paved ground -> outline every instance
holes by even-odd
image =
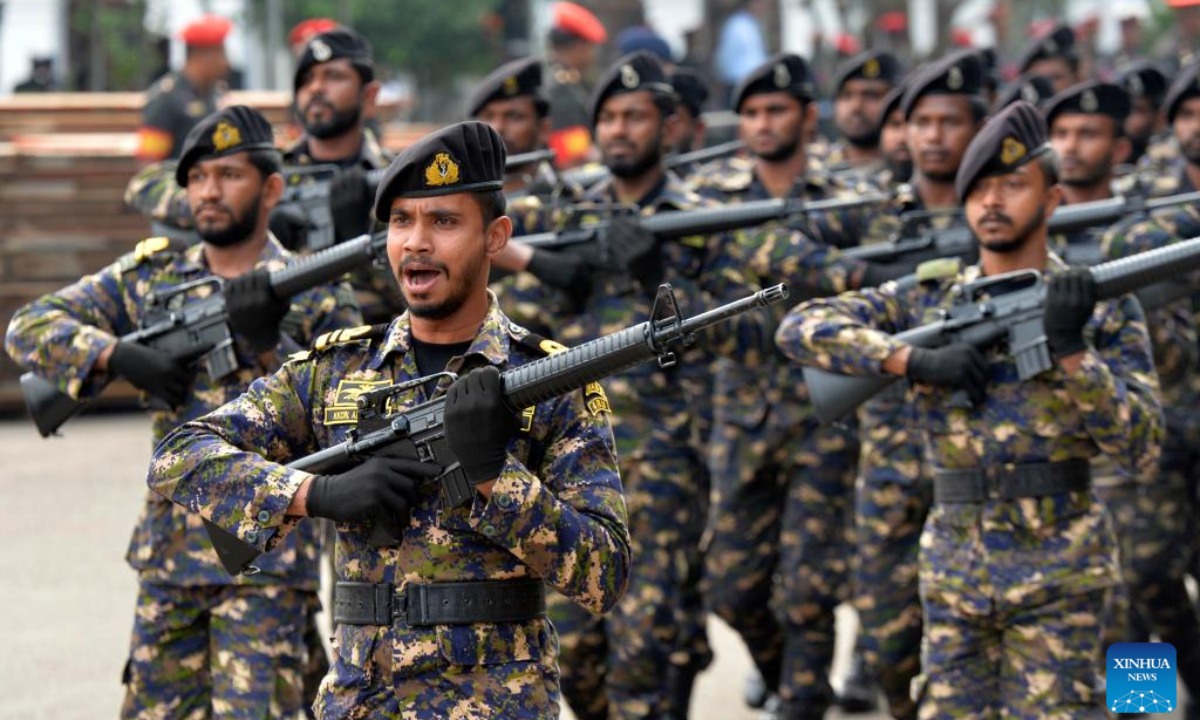
[[[8,651],[0,656],[0,719],[92,720],[117,718],[122,695],[120,676],[126,654],[136,588],[134,576],[123,560],[131,528],[135,524],[145,490],[144,475],[150,450],[148,421],[138,414],[78,418],[65,426],[64,437],[42,440],[27,420],[0,421],[0,584],[0,634]],[[717,659],[699,681],[693,705],[693,720],[749,720],[755,716],[741,703],[741,686],[750,662],[737,636],[716,620],[711,631]],[[882,720],[883,714],[854,716],[866,720]],[[837,663],[838,671],[845,667],[843,646]],[[853,621],[843,615],[841,626],[851,626]]]

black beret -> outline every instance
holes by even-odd
[[[1043,107],[1047,100],[1055,95],[1052,83],[1047,78],[1040,76],[1024,75],[1009,83],[997,98],[992,111],[998,111],[1019,100],[1023,100],[1039,108]]]
[[[1173,123],[1179,105],[1186,100],[1200,96],[1200,58],[1182,68],[1170,86],[1163,104],[1163,111],[1168,123]]]
[[[812,100],[814,96],[814,89],[806,61],[799,56],[791,53],[780,53],[773,56],[748,74],[737,86],[733,94],[735,112],[739,112],[743,102],[752,95],[779,92],[786,92],[805,102]]]
[[[549,103],[543,91],[543,63],[536,58],[528,57],[511,61],[494,70],[482,80],[468,99],[467,108],[467,116],[474,117],[489,103],[496,100],[504,100],[526,96],[532,98],[539,117],[545,117],[549,108]]]
[[[1118,75],[1117,82],[1124,87],[1132,99],[1144,97],[1150,100],[1153,107],[1157,110],[1162,104],[1167,88],[1167,78],[1159,68],[1149,61],[1136,61]]]
[[[605,101],[615,95],[638,91],[648,91],[675,100],[675,92],[668,80],[666,73],[658,57],[647,51],[641,50],[626,55],[621,58],[605,72],[596,86],[590,102],[590,114],[593,126],[595,125],[601,108]]]
[[[1019,100],[1005,108],[986,122],[967,147],[955,178],[955,188],[958,199],[962,202],[975,182],[984,177],[1009,173],[1050,150],[1047,126],[1040,112],[1031,103]]]
[[[678,67],[671,73],[670,82],[675,91],[681,105],[687,108],[695,116],[699,116],[710,94],[708,86],[704,79],[696,72],[688,68]]]
[[[847,81],[856,79],[879,80],[894,85],[902,74],[902,69],[898,60],[890,53],[879,51],[867,51],[845,61],[838,66],[835,76],[834,87],[835,94],[840,91],[842,87]]]
[[[907,120],[919,98],[929,94],[947,94],[980,95],[984,85],[985,71],[982,59],[977,51],[968,49],[954,52],[915,71],[911,78],[905,82],[907,89],[901,101],[902,112]]]
[[[1112,83],[1092,81],[1073,85],[1054,96],[1045,106],[1044,113],[1048,127],[1052,125],[1056,117],[1062,114],[1102,114],[1111,117],[1120,128],[1131,111],[1131,103],[1128,93],[1120,86]]]
[[[379,184],[374,207],[374,216],[381,222],[388,222],[393,199],[406,197],[421,198],[468,192],[484,192],[502,189],[505,172],[506,153],[503,141],[499,134],[487,124],[473,120],[455,124],[431,133],[407,148],[392,161]]]
[[[233,105],[218,111],[204,118],[186,136],[175,172],[175,178],[178,185],[186,188],[188,171],[197,161],[255,150],[276,150],[272,128],[268,121],[255,109],[242,105]]]
[[[1018,68],[1021,73],[1025,73],[1031,65],[1040,60],[1052,58],[1063,58],[1070,59],[1075,57],[1074,49],[1076,37],[1070,26],[1060,23],[1050,32],[1036,40],[1023,51],[1018,61]]]
[[[303,76],[312,66],[341,58],[348,59],[360,74],[364,83],[371,82],[374,77],[374,65],[373,52],[369,43],[353,30],[345,27],[338,27],[319,34],[308,41],[295,69],[293,80],[293,91],[299,88]]]
[[[888,118],[891,114],[899,109],[901,101],[906,90],[905,82],[903,81],[892,88],[884,97],[881,103],[877,124],[880,129],[886,124]]]

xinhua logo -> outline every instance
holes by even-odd
[[[1108,648],[1106,659],[1106,693],[1108,710],[1118,713],[1171,713],[1177,706],[1176,669],[1176,649],[1169,643],[1115,643]]]

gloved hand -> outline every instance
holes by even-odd
[[[329,199],[331,216],[334,224],[336,242],[342,242],[367,233],[371,226],[371,211],[374,198],[374,193],[368,184],[366,171],[360,166],[353,166],[343,170],[336,175],[331,182]]]
[[[286,249],[293,251],[302,249],[307,246],[308,226],[308,220],[303,211],[294,204],[290,203],[276,206],[269,216],[269,227],[270,231]]]
[[[606,238],[614,258],[619,266],[627,269],[632,277],[639,282],[644,290],[651,291],[655,290],[661,282],[664,275],[663,255],[656,237],[650,232],[641,227],[636,217],[620,216],[614,217],[606,232]]]
[[[156,349],[135,343],[118,342],[108,360],[108,369],[113,373],[125,378],[136,387],[163,401],[173,408],[183,405],[186,400],[193,374],[180,362]]]
[[[885,282],[899,278],[912,273],[913,269],[902,263],[893,264],[887,263],[867,263],[862,279],[860,287],[865,288],[877,287]]]
[[[908,359],[906,374],[913,382],[964,390],[973,404],[981,404],[986,398],[986,388],[988,377],[985,357],[977,348],[965,343],[954,343],[944,347],[932,349],[913,347]]]
[[[308,516],[328,518],[336,522],[361,523],[370,522],[383,525],[393,538],[401,538],[408,523],[412,506],[416,503],[421,479],[438,477],[443,469],[435,464],[418,461],[410,452],[394,451],[372,457],[363,463],[340,474],[315,476],[307,492],[306,507]]]
[[[519,429],[519,417],[505,404],[499,370],[493,366],[487,366],[458,379],[450,388],[446,396],[444,416],[446,440],[470,481],[475,484],[495,479],[501,472],[507,457],[506,447]]]
[[[272,349],[278,344],[280,323],[290,308],[290,299],[278,299],[272,294],[268,272],[264,269],[257,269],[225,282],[224,292],[229,323],[234,332],[241,337],[252,352],[257,355]]]
[[[1086,350],[1088,346],[1083,335],[1084,328],[1093,314],[1097,300],[1096,282],[1087,268],[1074,268],[1060,274],[1053,275],[1048,278],[1047,295],[1043,323],[1045,333],[1053,356],[1058,359]]]

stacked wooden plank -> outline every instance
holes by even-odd
[[[0,327],[6,327],[15,310],[35,297],[58,288],[108,264],[149,234],[149,221],[124,207],[123,196],[127,182],[136,170],[134,133],[139,123],[144,96],[139,93],[64,93],[0,97]],[[231,101],[257,107],[275,124],[281,142],[288,134],[289,93],[257,91],[234,93]],[[0,354],[0,411],[13,412],[21,407],[16,365],[4,354]],[[396,151],[428,132],[428,127],[386,125],[382,142]],[[108,391],[104,397],[128,403],[133,394],[128,385]],[[384,108],[381,117],[385,119],[393,108]]]

